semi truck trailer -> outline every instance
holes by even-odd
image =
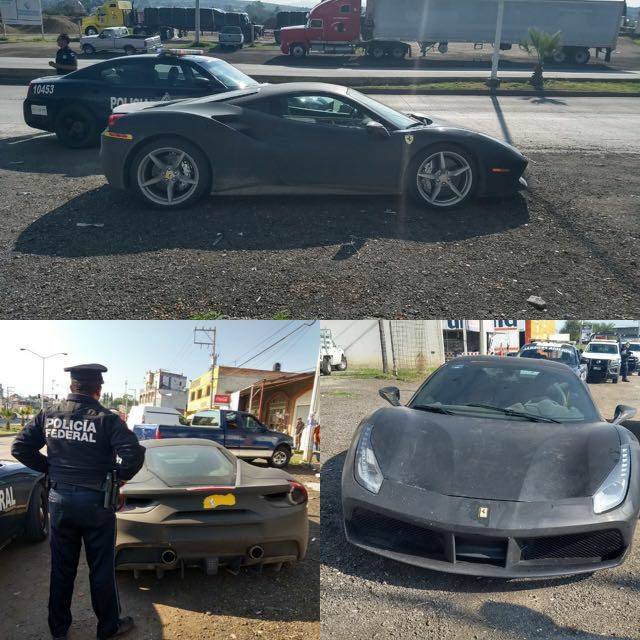
[[[281,52],[299,58],[312,54],[353,54],[362,52],[378,60],[388,56],[400,60],[411,54],[411,43],[418,43],[423,53],[435,48],[442,53],[447,53],[449,43],[493,44],[495,37],[499,0],[368,0],[364,12],[361,0],[324,0],[311,9],[305,26],[284,27],[280,30]],[[588,63],[593,49],[596,54],[604,53],[607,62],[616,45],[625,0],[504,0],[504,13],[500,49],[509,49],[526,39],[530,27],[550,33],[561,32],[561,45],[552,57],[555,62]]]

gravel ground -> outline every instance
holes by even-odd
[[[345,454],[356,426],[367,414],[386,403],[376,394],[379,387],[393,383],[379,380],[356,380],[343,376],[332,375],[321,379],[322,425],[323,431],[321,589],[321,634],[336,640],[370,640],[374,638],[424,638],[432,640],[477,640],[483,638],[494,640],[575,640],[635,639],[639,637],[637,612],[640,605],[640,551],[634,551],[623,566],[586,577],[568,577],[549,580],[502,580],[451,575],[419,569],[364,552],[346,543],[341,525],[340,478]],[[633,376],[631,384],[591,384],[592,392],[605,417],[612,417],[615,405],[623,402],[640,407],[640,377]],[[419,384],[399,383],[402,399],[406,401]],[[639,422],[630,426],[638,434]],[[636,535],[636,544],[640,543],[640,530]]]
[[[263,574],[252,568],[242,569],[237,576],[223,570],[216,576],[207,577],[197,569],[187,570],[183,581],[178,572],[169,572],[159,581],[152,572],[143,572],[140,579],[134,580],[132,572],[118,572],[117,576],[124,614],[134,615],[137,626],[126,638],[133,640],[256,640],[319,640],[319,492],[309,488],[310,545],[305,561],[276,573],[266,567]],[[32,545],[15,542],[0,552],[0,592],[3,598],[2,614],[0,618],[0,637],[4,640],[42,640],[49,637],[46,621],[46,609],[48,596],[49,550],[47,543]],[[68,640],[93,640],[95,636],[95,619],[91,608],[87,565],[82,557],[77,580],[72,611],[74,620]],[[292,466],[291,471],[298,480],[306,484],[319,482],[314,472]]]
[[[448,317],[452,308],[461,317],[600,317],[606,308],[609,317],[626,317],[640,312],[637,248],[640,187],[640,154],[530,153],[529,192],[510,199],[473,202],[450,214],[422,210],[394,197],[311,197],[213,198],[177,215],[142,208],[125,194],[112,191],[100,175],[95,151],[75,152],[64,149],[50,135],[0,139],[0,292],[3,302],[0,318],[183,318],[210,311],[236,317],[271,317],[282,313],[297,317]],[[547,301],[547,312],[528,308],[525,300],[534,293]]]

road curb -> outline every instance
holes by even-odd
[[[459,95],[482,96],[512,96],[535,97],[545,98],[548,97],[640,97],[640,92],[590,91],[592,92],[578,91],[551,90],[542,92],[531,90],[497,90],[493,91],[468,89],[453,90],[433,89],[416,89],[392,87],[388,88],[369,88],[365,86],[360,86],[359,88],[362,92],[373,95],[378,94],[411,95]]]

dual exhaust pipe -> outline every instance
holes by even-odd
[[[163,564],[168,565],[172,565],[176,562],[177,558],[176,552],[171,549],[165,549],[161,554],[161,560]],[[254,560],[260,560],[264,555],[264,550],[262,546],[258,545],[253,545],[246,551],[249,557]]]

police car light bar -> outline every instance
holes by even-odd
[[[160,55],[178,56],[195,55],[204,55],[205,51],[201,49],[177,49],[171,48],[167,49],[163,48],[160,48],[157,50]]]

